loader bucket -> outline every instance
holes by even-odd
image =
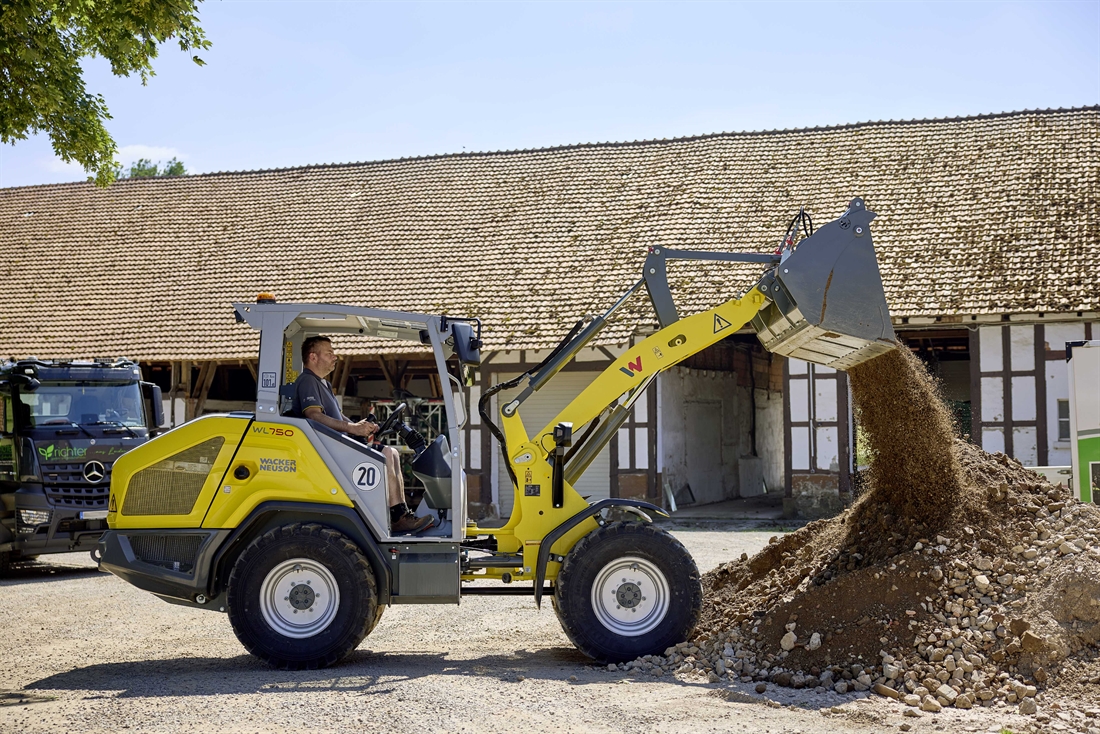
[[[865,209],[863,199],[855,198],[841,217],[821,227],[809,237],[801,241],[791,254],[761,280],[760,288],[771,301],[756,315],[752,323],[763,346],[771,352],[843,370],[893,349],[895,339],[868,223],[877,215]]]

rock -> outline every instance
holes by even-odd
[[[842,680],[837,682],[833,687],[835,692],[839,694],[844,694],[848,692],[848,686],[847,682]]]
[[[789,631],[781,638],[780,645],[784,651],[789,651],[793,649],[797,639],[795,634],[793,631]]]
[[[881,696],[882,696],[894,699],[898,699],[900,695],[897,691],[883,684],[875,684],[873,687],[874,692]]]
[[[910,708],[903,710],[903,716],[913,718],[918,718],[922,716],[917,710]]]
[[[716,683],[720,680],[718,674],[713,671],[708,673],[708,682],[712,683]]]
[[[938,713],[942,710],[942,706],[933,698],[930,696],[926,696],[923,700],[921,706],[921,710],[934,713]]]
[[[900,669],[898,666],[887,663],[883,665],[883,674],[887,679],[894,680],[900,675]]]
[[[913,694],[908,694],[903,697],[902,700],[906,705],[913,707],[919,707],[921,703],[921,697],[917,695]]]
[[[1019,637],[1030,628],[1030,624],[1026,621],[1022,619],[1012,619],[1009,624],[1009,628],[1013,636]]]
[[[1030,631],[1026,631],[1021,637],[1020,642],[1022,649],[1028,652],[1035,652],[1042,649],[1044,645],[1042,638]]]
[[[816,632],[811,635],[809,642],[807,646],[809,650],[813,651],[819,649],[821,645],[821,637],[819,633]]]
[[[974,582],[980,592],[984,593],[989,590],[991,584],[989,579],[983,574],[974,577]]]
[[[616,672],[618,669],[616,665],[617,664],[611,663],[613,664],[608,664],[607,669],[610,672]]]
[[[789,687],[792,681],[792,674],[788,672],[781,672],[772,677],[773,682],[780,686]]]
[[[756,693],[762,694],[767,691],[767,684],[763,682],[756,684],[755,689]]]
[[[964,709],[969,709],[973,707],[973,700],[969,694],[964,693],[957,696],[957,697],[954,703],[955,708]]]
[[[1074,554],[1080,552],[1080,548],[1068,542],[1062,542],[1058,548],[1059,552],[1063,555],[1067,555]]]
[[[944,684],[935,690],[935,695],[944,699],[950,704],[954,703],[958,694],[949,685]]]
[[[1035,715],[1037,711],[1036,701],[1032,698],[1025,698],[1020,702],[1018,710],[1019,714],[1024,715]]]

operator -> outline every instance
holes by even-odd
[[[296,380],[293,407],[295,413],[333,429],[369,440],[380,430],[378,425],[368,420],[350,422],[342,413],[334,395],[331,384],[325,379],[334,370],[337,359],[329,337],[314,336],[304,339],[301,349],[303,371]],[[387,469],[386,474],[390,510],[391,532],[395,534],[417,533],[433,525],[432,517],[416,517],[405,503],[404,484],[399,454],[393,447],[383,446],[381,450],[385,458]]]

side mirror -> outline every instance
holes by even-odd
[[[154,383],[146,382],[141,382],[140,385],[142,393],[143,402],[145,403],[145,413],[148,419],[149,423],[148,427],[151,433],[155,432],[163,425],[164,421],[162,392],[160,387]]]
[[[33,377],[20,374],[12,374],[9,379],[21,387],[24,392],[35,392],[41,385],[40,381]]]
[[[451,329],[454,352],[461,364],[466,365],[479,366],[481,362],[480,353],[481,342],[475,335],[473,327],[469,323],[461,322],[451,322]]]

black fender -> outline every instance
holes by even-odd
[[[638,500],[619,498],[609,498],[600,500],[563,522],[546,535],[541,542],[537,559],[534,582],[534,596],[537,607],[541,608],[541,601],[547,565],[551,558],[559,563],[564,561],[566,557],[550,553],[552,546],[569,531],[585,520],[599,514],[605,509],[617,506],[632,510],[644,523],[652,520],[641,510],[648,510],[663,517],[670,517],[665,510],[653,504]],[[603,521],[597,520],[598,524],[603,525]]]
[[[224,591],[231,571],[232,562],[243,548],[255,538],[276,527],[291,523],[305,523],[316,522],[336,529],[348,536],[361,548],[370,563],[375,575],[380,605],[389,604],[392,586],[392,574],[377,541],[354,508],[336,505],[287,501],[270,501],[259,504],[221,545],[215,554],[210,570],[209,589],[212,598]]]

